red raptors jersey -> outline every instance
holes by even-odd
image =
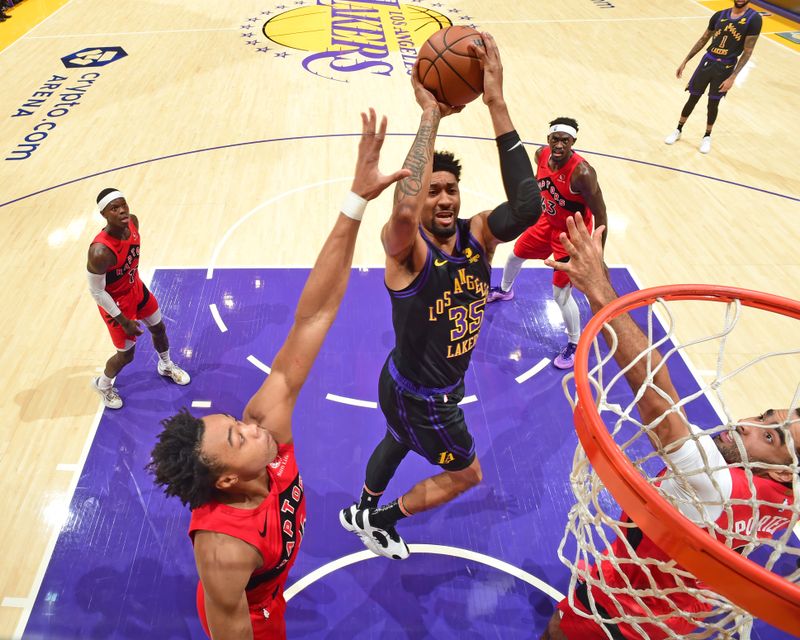
[[[111,250],[116,256],[116,262],[106,274],[106,291],[114,298],[120,297],[136,287],[141,287],[138,270],[140,250],[140,237],[139,232],[130,217],[128,225],[130,233],[127,239],[119,239],[110,235],[103,230],[94,238],[93,243],[103,244]]]
[[[542,148],[538,162],[536,175],[541,194],[542,213],[552,227],[561,231],[566,231],[566,218],[578,212],[582,212],[585,220],[591,213],[584,198],[579,194],[573,193],[570,188],[573,171],[584,159],[574,151],[567,162],[560,169],[552,170],[547,163],[552,152],[548,146]]]
[[[256,509],[240,509],[216,502],[211,502],[193,510],[188,534],[194,539],[194,532],[200,530],[218,532],[243,540],[258,550],[263,559],[263,566],[253,573],[246,587],[246,594],[249,605],[268,608],[264,616],[282,615],[285,608],[283,589],[289,570],[296,558],[298,548],[304,533],[306,514],[302,481],[296,463],[293,444],[279,445],[277,458],[266,467],[270,483],[270,493]]]
[[[747,477],[741,468],[731,468],[732,488],[729,503],[733,518],[733,526],[729,525],[726,509],[716,520],[716,525],[721,529],[738,534],[755,535],[759,538],[769,538],[788,527],[790,512],[780,508],[791,500],[791,490],[768,478],[753,476],[752,481],[759,501],[758,520],[754,522],[754,511],[749,505],[740,503],[751,499],[752,495]],[[663,615],[680,611],[689,612],[710,611],[711,607],[688,593],[688,589],[707,587],[699,581],[683,577],[684,588],[675,591],[676,582],[672,575],[659,571],[656,562],[668,563],[673,560],[639,529],[627,529],[626,537],[638,557],[650,560],[647,565],[655,585],[670,596],[639,597],[654,614]],[[620,561],[620,570],[615,569],[609,560],[600,563],[605,580],[610,587],[622,590],[611,597],[604,591],[592,589],[592,597],[613,616],[617,616],[620,609],[630,614],[645,618],[650,616],[632,596],[625,593],[626,577],[635,588],[648,590],[650,584],[648,574],[639,564],[624,562],[629,556],[624,542],[618,539],[612,543],[613,553]],[[696,627],[676,614],[668,623],[671,629],[679,635],[690,634]],[[648,638],[654,640],[668,637],[664,632],[653,625],[642,624]],[[626,638],[638,640],[642,637],[628,625],[620,624],[620,629]],[[748,544],[743,538],[733,538],[731,545],[734,549]],[[593,567],[592,574],[597,577],[599,568]],[[718,533],[717,538],[724,543],[724,536]],[[623,514],[621,520],[629,522],[627,515]]]

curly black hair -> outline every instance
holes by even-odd
[[[558,117],[553,120],[549,122],[549,126],[553,126],[558,124],[562,124],[570,126],[574,128],[577,132],[579,129],[578,121],[573,118],[567,117]]]
[[[164,428],[158,436],[158,440],[151,453],[151,460],[145,468],[155,476],[155,483],[162,487],[167,496],[177,496],[184,505],[194,509],[210,501],[214,492],[214,483],[223,470],[214,460],[203,455],[200,448],[205,426],[202,420],[194,416],[184,406],[179,413],[163,420],[161,424]]]
[[[460,181],[461,169],[462,169],[460,161],[456,159],[453,153],[446,151],[436,151],[434,154],[432,172],[445,171],[452,173],[455,177],[457,181]]]

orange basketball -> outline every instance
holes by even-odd
[[[440,102],[453,106],[465,105],[478,97],[483,92],[483,74],[478,58],[468,49],[471,42],[483,47],[480,33],[474,29],[464,26],[452,26],[436,32],[430,36],[420,49],[418,56],[418,77],[421,82]]]

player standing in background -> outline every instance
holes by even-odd
[[[433,153],[440,119],[454,110],[440,103],[417,81],[416,68],[411,73],[416,99],[423,111],[418,133],[405,161],[412,174],[397,184],[393,212],[381,235],[386,258],[385,282],[391,299],[395,346],[385,362],[379,381],[379,401],[388,429],[368,461],[360,501],[339,513],[343,528],[358,535],[373,553],[396,559],[408,557],[408,547],[394,528],[397,520],[445,504],[481,481],[482,475],[474,444],[459,404],[464,395],[464,379],[483,320],[485,301],[490,282],[490,263],[497,245],[514,239],[539,218],[541,207],[529,157],[511,121],[502,91],[502,69],[498,49],[491,35],[483,33],[484,46],[471,45],[483,64],[483,99],[490,112],[497,143],[504,186],[509,201],[467,219],[459,219],[461,166],[451,153]],[[403,459],[411,449],[443,471],[416,484],[410,491],[379,509],[377,503]]]
[[[490,290],[487,302],[506,301],[513,299],[513,283],[526,259],[546,259],[552,254],[557,261],[564,262],[570,260],[559,240],[560,233],[566,230],[566,219],[577,212],[581,212],[587,227],[591,229],[593,216],[598,226],[607,224],[606,204],[594,170],[585,159],[572,150],[577,138],[578,124],[573,118],[561,117],[551,121],[546,147],[539,148],[535,155],[538,182],[541,193],[542,214],[536,225],[530,228],[517,240],[504,268],[501,285]],[[568,335],[567,345],[554,358],[553,365],[560,369],[571,369],[574,364],[574,355],[581,332],[580,315],[568,275],[560,271],[553,271],[553,297],[561,312]],[[603,243],[607,239],[604,230]]]
[[[123,407],[123,402],[113,382],[118,373],[133,360],[136,340],[143,332],[136,320],[141,320],[151,332],[154,346],[159,356],[157,372],[182,386],[190,383],[190,376],[171,360],[167,333],[157,301],[141,280],[139,274],[140,239],[138,218],[130,212],[125,196],[115,188],[106,188],[97,197],[98,210],[107,222],[106,227],[97,234],[89,248],[87,265],[89,289],[107,326],[117,353],[107,361],[103,374],[92,381],[93,388],[102,397],[105,407],[116,409]]]
[[[749,0],[735,0],[732,8],[719,11],[713,14],[704,33],[694,46],[676,71],[677,78],[681,78],[686,65],[704,46],[711,38],[711,43],[687,85],[690,96],[683,109],[676,129],[664,141],[670,146],[680,139],[683,126],[708,86],[709,94],[706,131],[699,149],[701,153],[708,154],[711,149],[711,132],[717,117],[720,101],[732,87],[737,76],[750,59],[762,27],[762,17],[756,10],[747,7]]]
[[[206,633],[215,639],[281,640],[286,637],[284,586],[303,537],[305,525],[305,497],[293,446],[292,419],[297,399],[339,309],[350,276],[355,243],[367,202],[377,197],[386,187],[410,173],[403,169],[385,177],[378,169],[379,154],[386,134],[386,117],[376,132],[376,114],[371,108],[368,116],[362,113],[362,130],[353,184],[301,293],[289,334],[275,357],[270,374],[245,406],[241,420],[224,412],[197,418],[185,410],[165,420],[147,467],[168,496],[176,496],[193,510],[189,530],[200,580],[197,590],[198,613]]]

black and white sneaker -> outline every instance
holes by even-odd
[[[384,529],[373,526],[369,521],[370,513],[368,509],[358,509],[357,505],[353,504],[349,508],[341,510],[339,516],[340,523],[346,530],[359,536],[363,543],[369,550],[378,555],[397,560],[405,559],[411,554],[407,545],[399,535],[394,527]]]

